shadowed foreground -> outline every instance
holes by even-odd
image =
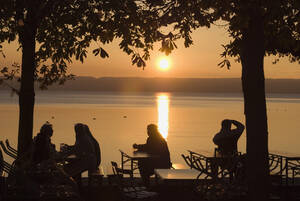
[[[241,201],[246,200],[246,195],[242,194],[236,195],[232,194],[230,198],[227,196],[223,196],[226,194],[221,190],[217,191],[213,191],[210,195],[204,196],[200,193],[195,190],[195,184],[191,182],[189,183],[181,183],[177,182],[169,183],[164,183],[153,178],[151,178],[151,185],[149,188],[150,191],[156,192],[159,194],[155,197],[150,199],[124,199],[127,200],[136,200],[171,201],[182,201],[189,200],[206,201],[210,200],[235,201]],[[74,195],[69,194],[69,196],[61,196],[62,194],[59,195],[59,193],[54,191],[41,199],[30,197],[24,198],[26,197],[21,198],[20,195],[16,196],[8,195],[5,200],[10,201],[22,200],[26,200],[61,201],[119,201],[124,200],[114,177],[111,177],[108,179],[105,177],[100,185],[89,186],[87,177],[82,179],[82,186],[78,195],[72,194]],[[289,189],[281,187],[279,188],[274,188],[273,192],[270,196],[270,200],[287,201],[300,200],[300,196],[299,185],[293,187],[289,187]],[[141,182],[138,178],[137,182]],[[64,195],[67,195],[66,191]]]

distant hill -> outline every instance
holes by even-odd
[[[139,78],[125,77],[121,78],[109,77],[98,78],[90,77],[76,77],[75,80],[68,81],[63,85],[58,85],[50,86],[48,90],[60,90],[83,91],[99,91],[138,92],[188,92],[195,93],[193,92],[210,93],[242,93],[241,82],[241,78],[169,78]],[[300,79],[266,79],[266,93],[300,93]],[[0,89],[6,89],[8,88],[0,84]],[[15,83],[11,83],[12,85],[16,85]]]

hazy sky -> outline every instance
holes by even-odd
[[[159,49],[159,43],[151,54],[151,59],[147,63],[145,70],[131,65],[130,56],[120,50],[118,46],[118,41],[115,41],[111,44],[104,46],[104,49],[109,53],[110,57],[105,59],[103,59],[98,56],[96,57],[90,54],[85,62],[82,64],[76,61],[69,65],[69,72],[79,76],[105,77],[109,76],[114,77],[179,77],[208,78],[233,77],[241,77],[241,63],[234,63],[234,59],[231,60],[232,66],[230,70],[218,67],[217,64],[221,61],[220,54],[223,50],[221,44],[226,44],[230,39],[224,28],[215,26],[209,29],[205,28],[197,29],[192,35],[195,44],[188,48],[184,48],[183,41],[179,41],[176,43],[178,47],[172,54],[168,56],[168,60],[171,61],[169,70],[161,70],[158,66],[159,59],[166,56],[157,50]],[[300,79],[300,65],[297,63],[290,64],[287,59],[283,59],[275,65],[271,64],[274,58],[265,58],[265,74],[266,78],[295,78]],[[14,61],[20,61],[21,53],[16,51],[16,44],[12,44],[5,47],[6,58],[4,60],[4,64],[10,64]],[[0,64],[3,64],[3,58],[0,58]],[[91,53],[93,49],[92,46],[89,51]]]

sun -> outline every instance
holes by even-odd
[[[163,58],[159,60],[159,68],[163,70],[165,70],[169,69],[170,65],[170,63],[168,59],[164,58]]]

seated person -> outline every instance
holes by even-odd
[[[221,130],[214,136],[213,141],[218,147],[218,151],[219,150],[221,154],[227,155],[231,155],[236,153],[238,152],[237,145],[238,140],[244,130],[244,125],[241,123],[235,120],[232,120],[227,119],[223,120],[221,124],[222,124]],[[231,126],[232,124],[236,126],[236,128],[235,129],[231,129]]]
[[[62,168],[58,167],[55,160],[59,157],[59,155],[55,148],[55,145],[51,143],[51,138],[53,134],[53,130],[52,125],[47,121],[41,128],[39,133],[34,137],[33,142],[33,149],[31,161],[25,164],[25,168],[29,169],[32,177],[36,179],[38,183],[57,183],[55,184],[61,183],[66,184],[72,186],[73,189],[77,190],[77,186],[73,179],[62,170]],[[41,177],[37,175],[42,175],[44,171],[50,176],[45,178],[45,174]],[[59,175],[59,177],[54,177],[53,174]],[[48,174],[50,170],[52,174]]]
[[[71,176],[74,177],[83,172],[87,170],[88,170],[89,175],[94,172],[96,172],[98,167],[97,164],[97,160],[96,153],[93,142],[91,140],[88,136],[85,129],[84,128],[84,124],[80,123],[76,124],[74,128],[75,128],[76,140],[74,145],[70,146],[66,145],[68,151],[68,155],[72,155],[72,154],[76,155],[76,160],[72,160],[67,164],[64,167],[65,172]]]
[[[156,157],[147,159],[143,159],[138,161],[139,170],[142,178],[146,186],[150,185],[149,184],[150,176],[154,173],[154,169],[157,168],[170,168],[172,165],[170,161],[170,155],[167,143],[160,133],[159,133],[157,125],[153,124],[151,124],[147,126],[147,132],[148,136],[146,144],[133,144],[133,148],[137,149],[137,151],[141,151],[158,156]]]
[[[97,161],[96,163],[97,169],[100,166],[101,162],[101,153],[100,146],[98,142],[93,136],[88,126],[87,125],[83,125],[85,130],[85,131],[92,142],[94,147]]]
[[[53,159],[56,152],[55,145],[51,143],[51,138],[53,134],[53,130],[52,126],[53,125],[48,122],[47,122],[40,128],[40,132],[34,137],[33,142],[33,149],[32,162],[36,164],[37,164],[43,161],[47,160],[51,158]]]

